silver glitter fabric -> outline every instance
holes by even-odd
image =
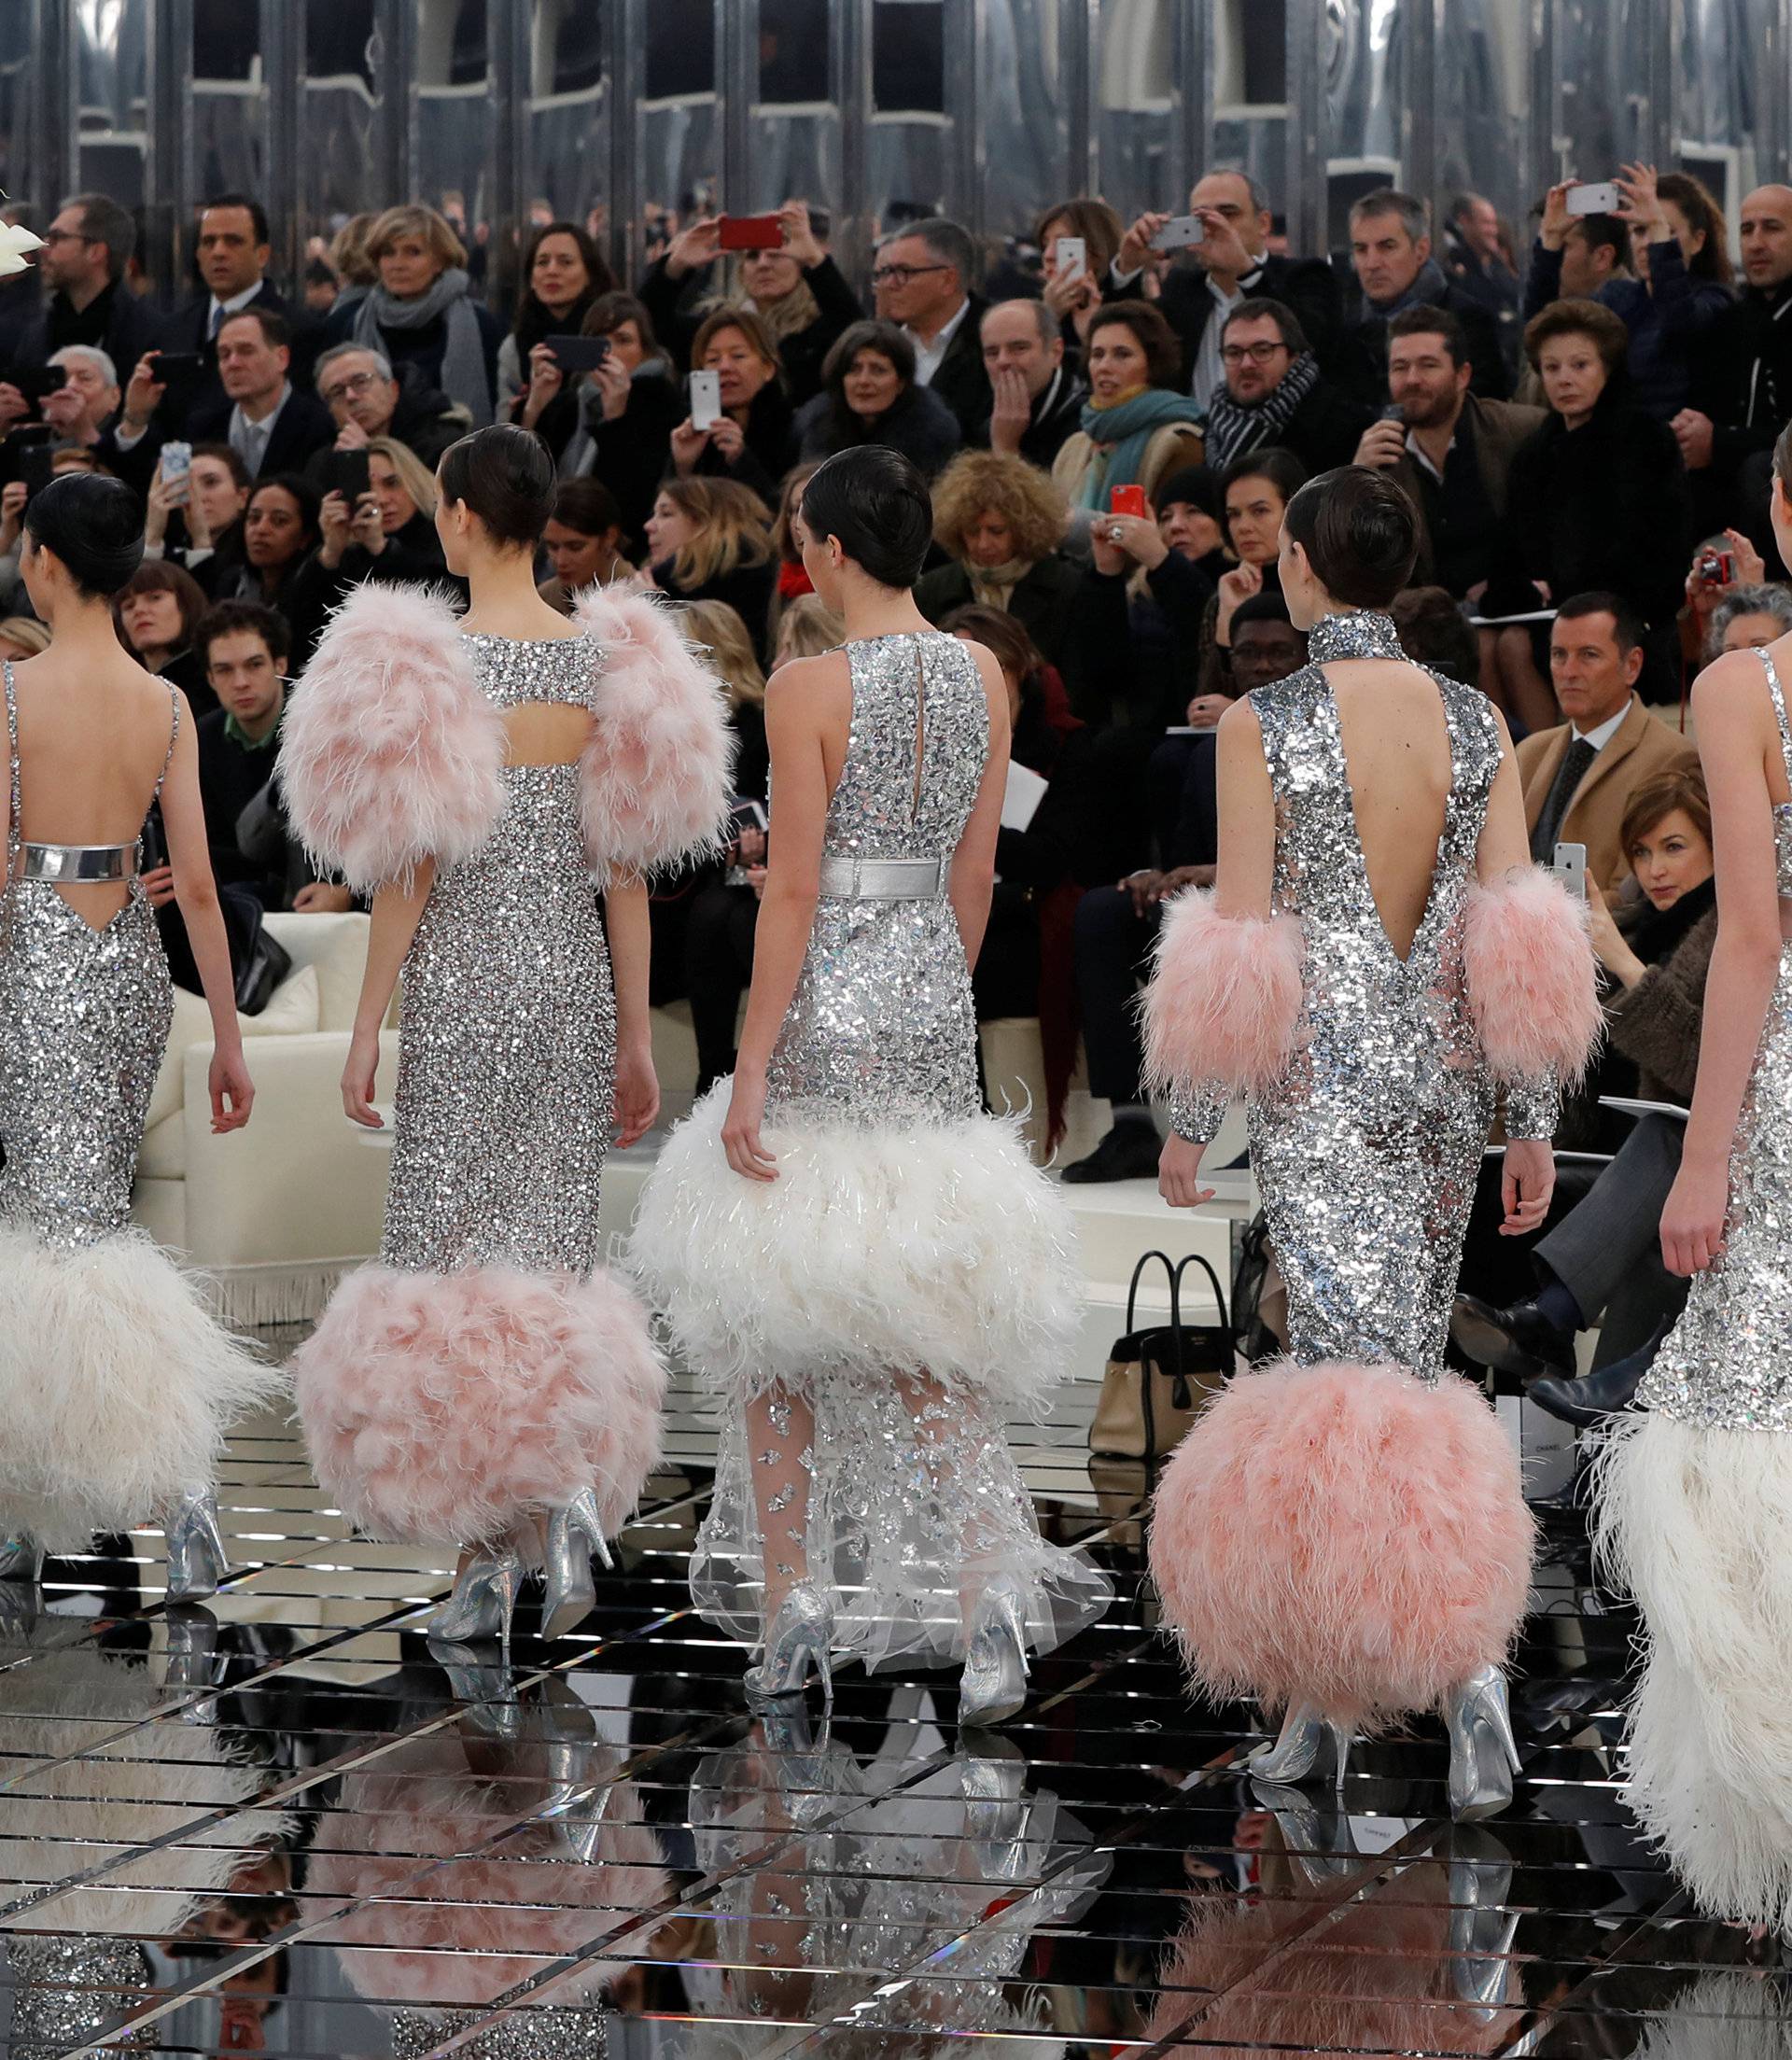
[[[13,1934],[6,1942],[6,1969],[12,2002],[10,2038],[3,2050],[14,2060],[53,2060],[96,2042],[147,2005],[145,1993],[154,1985],[145,1949],[133,1941],[83,1936]],[[110,2049],[147,2052],[156,2043],[152,2030],[105,2039]]]
[[[391,1267],[442,1271],[494,1263],[539,1272],[591,1273],[598,1262],[598,1190],[612,1122],[617,1018],[608,948],[582,835],[578,764],[506,767],[507,809],[477,855],[437,875],[403,970],[395,1147],[381,1258]],[[470,637],[482,689],[501,708],[538,702],[591,708],[598,677],[588,639],[529,641]]]
[[[1439,1377],[1470,1203],[1494,1111],[1494,1094],[1469,1011],[1462,961],[1465,903],[1500,750],[1496,723],[1483,696],[1435,673],[1448,730],[1453,776],[1427,904],[1407,959],[1396,956],[1376,908],[1355,821],[1337,712],[1323,665],[1346,658],[1406,659],[1392,622],[1377,612],[1328,617],[1310,632],[1309,666],[1253,694],[1277,811],[1274,907],[1296,915],[1303,930],[1305,991],[1296,1056],[1275,1086],[1250,1099],[1247,1127],[1270,1237],[1288,1287],[1291,1350],[1296,1360],[1397,1361],[1430,1381]],[[1198,1098],[1185,1098],[1173,1113],[1184,1135],[1197,1135]]]
[[[153,910],[135,878],[116,916],[98,930],[48,880],[15,878],[21,848],[21,788],[12,667],[4,667],[10,796],[7,876],[0,888],[0,1134],[7,1158],[0,1175],[0,1220],[22,1221],[51,1245],[89,1245],[124,1229],[146,1114],[172,1021],[172,988]],[[178,725],[179,704],[170,692],[174,725]]]
[[[1638,1405],[1702,1429],[1792,1431],[1792,943],[1782,947],[1780,967],[1741,1109],[1729,1160],[1729,1198],[1722,1253],[1711,1267],[1692,1278],[1685,1312],[1663,1343],[1638,1392]],[[1783,902],[1792,896],[1792,804],[1774,810],[1778,890]],[[1783,687],[1769,652],[1759,651],[1779,726],[1788,778],[1792,780],[1792,733]]]
[[[455,2050],[472,2060],[604,2060],[610,2052],[608,2013],[595,2010],[539,2007],[509,2010],[488,2023],[488,2011],[395,2011],[392,2018],[392,2060],[418,2060],[484,2022],[485,2027]]]

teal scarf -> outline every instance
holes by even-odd
[[[1078,507],[1104,511],[1113,486],[1139,483],[1152,435],[1166,425],[1183,422],[1197,427],[1203,419],[1201,411],[1190,397],[1153,387],[1108,409],[1085,403],[1079,425],[1098,447],[1076,498]]]

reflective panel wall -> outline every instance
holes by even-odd
[[[7,0],[0,7],[0,180],[13,202],[46,210],[81,186],[102,187],[142,213],[144,270],[154,291],[177,291],[190,263],[194,206],[206,192],[243,188],[264,197],[276,224],[276,265],[288,275],[354,214],[413,196],[439,207],[463,230],[477,277],[507,291],[530,224],[564,217],[586,224],[630,275],[664,231],[699,210],[766,210],[797,194],[829,209],[836,251],[861,272],[881,230],[940,208],[967,222],[995,257],[1057,197],[1096,192],[1128,217],[1147,205],[1177,209],[1204,166],[1240,166],[1263,182],[1297,248],[1341,245],[1351,200],[1392,179],[1439,203],[1467,187],[1488,193],[1522,235],[1542,186],[1566,170],[1603,177],[1630,155],[1687,161],[1734,207],[1750,183],[1785,172],[1792,143],[1791,0]]]

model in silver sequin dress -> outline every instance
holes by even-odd
[[[1645,1618],[1645,1664],[1630,1714],[1628,1798],[1708,1913],[1785,1931],[1792,1922],[1792,943],[1784,944],[1729,1155],[1729,1198],[1720,1253],[1692,1279],[1684,1314],[1661,1345],[1637,1393],[1638,1413],[1619,1419],[1596,1467],[1598,1540],[1603,1563],[1631,1588]],[[1785,642],[1719,661],[1727,666],[1759,661],[1788,778],[1792,784],[1792,722],[1781,672]],[[1792,928],[1792,802],[1772,806],[1774,861],[1782,931]]]
[[[769,1065],[763,1135],[780,1168],[775,1183],[751,1184],[731,1171],[718,1139],[732,1090],[723,1082],[667,1142],[643,1197],[631,1248],[681,1352],[721,1397],[718,1478],[692,1564],[693,1594],[704,1615],[747,1643],[762,1638],[762,1594],[811,1582],[832,1605],[833,1647],[875,1663],[901,1657],[935,1664],[964,1661],[986,1597],[1005,1597],[1032,1650],[1047,1650],[1105,1608],[1110,1584],[1085,1556],[1044,1541],[1004,1436],[1009,1413],[1037,1411],[1060,1375],[1076,1323],[1073,1245],[1060,1199],[1005,1125],[979,1112],[971,979],[947,886],[950,864],[982,784],[988,750],[987,700],[974,657],[955,638],[929,633],[848,643],[852,708],[848,749],[827,812],[819,900],[798,983]]]

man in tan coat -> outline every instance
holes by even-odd
[[[1523,738],[1518,747],[1533,858],[1547,864],[1558,842],[1585,845],[1589,877],[1610,895],[1629,872],[1619,833],[1630,797],[1641,785],[1672,767],[1694,764],[1697,754],[1690,741],[1648,712],[1632,691],[1644,665],[1643,626],[1631,607],[1614,593],[1595,592],[1575,596],[1560,606],[1551,633],[1550,660],[1553,685],[1564,722]]]

